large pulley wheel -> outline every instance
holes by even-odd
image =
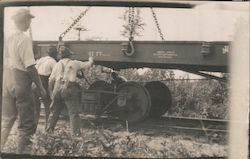
[[[149,114],[149,116],[153,117],[157,117],[161,116],[167,112],[171,108],[172,100],[171,93],[168,87],[163,83],[159,81],[153,81],[145,84],[144,86],[148,91],[150,95],[151,99],[151,103],[152,105]]]
[[[112,85],[104,81],[100,80],[94,82],[89,86],[88,90],[89,90],[101,91],[99,92],[104,91],[110,92],[114,90],[113,89]],[[109,93],[102,92],[100,100],[101,101],[99,101],[102,106],[106,106],[112,99],[112,95]]]
[[[125,100],[126,102],[121,106],[118,104],[119,111],[116,111],[115,114],[118,117],[122,120],[125,120],[129,122],[136,122],[141,121],[147,117],[151,106],[151,101],[150,96],[148,92],[143,86],[138,83],[134,82],[130,81],[132,82],[127,82],[120,85],[119,86],[117,90],[118,93],[124,94]],[[118,98],[118,102],[119,104],[119,100]]]

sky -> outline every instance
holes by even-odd
[[[209,3],[200,4],[191,9],[180,9],[158,8],[154,8],[162,32],[166,40],[173,41],[231,41],[234,36],[235,27],[240,18],[249,23],[249,3],[217,2],[207,2]],[[36,17],[32,20],[31,31],[33,40],[58,40],[59,35],[67,28],[80,13],[86,9],[86,7],[60,6],[42,6],[34,7],[29,7],[31,13]],[[123,29],[124,21],[120,18],[123,14],[126,8],[120,7],[91,7],[85,16],[81,19],[77,25],[82,25],[88,30],[81,33],[81,40],[91,39],[98,40],[124,40],[128,39],[120,35]],[[151,41],[161,40],[155,23],[153,17],[149,8],[140,8],[142,18],[144,23],[146,24],[141,37],[135,37],[135,40],[153,40]],[[11,7],[5,8],[4,25],[4,32],[6,38],[15,31],[15,27],[11,18],[11,17],[19,7]],[[77,32],[78,31],[72,30],[65,36],[64,40],[78,40]]]
[[[166,40],[183,41],[181,40],[198,41],[228,41],[232,39],[234,30],[234,25],[238,18],[247,18],[247,4],[249,9],[249,3],[243,4],[244,3],[236,3],[234,4],[226,2],[220,3],[209,3],[197,6],[193,9],[177,9],[155,8],[160,27]],[[76,18],[79,13],[86,9],[86,7],[52,6],[43,6],[41,7],[30,7],[30,11],[35,17],[32,22],[31,26],[33,39],[36,40],[58,40],[59,35],[70,25],[74,18]],[[127,39],[121,36],[122,26],[125,22],[118,17],[122,16],[126,8],[118,7],[92,7],[82,19],[79,23],[89,30],[84,32],[81,35],[81,40],[94,38],[102,40],[123,40]],[[149,8],[141,8],[141,16],[146,26],[144,27],[143,36],[134,38],[137,40],[161,40],[159,35],[153,18]],[[12,21],[10,17],[13,15],[18,7],[5,9],[5,27],[5,34],[8,35],[12,33],[15,29]],[[65,36],[65,40],[77,40],[77,31],[72,30]]]

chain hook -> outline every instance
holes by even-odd
[[[122,51],[126,56],[132,56],[135,52],[135,48],[132,41],[133,41],[134,37],[134,28],[135,30],[134,18],[135,10],[134,12],[135,8],[133,7],[129,7],[128,13],[128,17],[129,29],[130,29],[129,32],[129,41],[125,42],[124,41],[121,45],[123,46]]]
[[[135,48],[133,43],[131,40],[127,42],[123,42],[121,45],[123,46],[122,51],[126,56],[132,56],[135,52]]]

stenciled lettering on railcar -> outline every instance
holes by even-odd
[[[226,54],[229,53],[229,45],[225,45],[222,49],[222,54]]]
[[[164,58],[171,59],[178,56],[175,52],[176,51],[166,50],[167,51],[162,50],[161,51],[157,51],[153,53],[153,56],[156,56],[158,58]]]
[[[101,51],[89,51],[88,54],[88,56],[93,57],[109,57],[110,55],[111,54],[104,53]]]

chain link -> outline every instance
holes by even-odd
[[[157,17],[152,7],[151,10],[155,23],[159,34],[162,41],[166,40],[165,39],[161,30]]]
[[[62,38],[76,25],[85,14],[86,16],[86,14],[89,10],[91,7],[88,7],[87,9],[80,13],[80,14],[73,22],[61,35],[60,33],[59,40],[60,41],[62,41]]]
[[[130,38],[129,36],[129,41],[131,41],[135,38],[133,36],[135,28],[134,19],[134,15],[135,11],[133,10],[135,10],[133,6],[132,8],[130,7],[129,9],[128,20],[130,28],[130,33],[129,34]]]

